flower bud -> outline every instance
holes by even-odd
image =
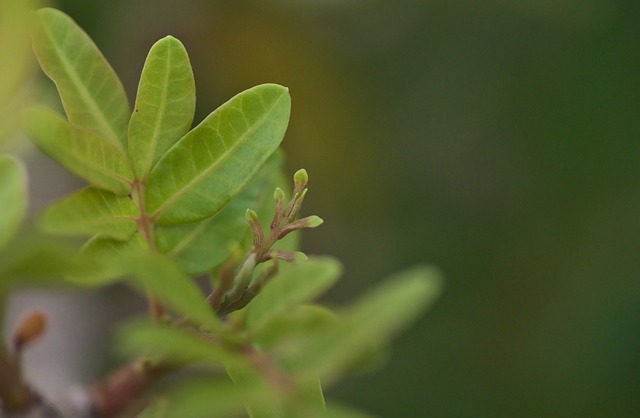
[[[294,193],[298,193],[303,190],[306,186],[308,182],[308,175],[305,169],[299,169],[294,175]]]

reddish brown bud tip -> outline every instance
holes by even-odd
[[[26,346],[30,344],[40,337],[45,332],[46,326],[46,317],[41,311],[34,311],[27,314],[20,322],[14,334],[13,340],[16,351],[20,351]]]

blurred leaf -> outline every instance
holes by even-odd
[[[146,193],[147,211],[161,224],[187,223],[203,220],[219,212],[250,180],[280,143],[283,137],[288,123],[290,110],[290,97],[286,88],[272,84],[264,84],[238,94],[208,116],[204,121],[185,136],[165,154],[151,172]]]
[[[306,342],[306,347],[291,358],[283,360],[284,366],[304,382],[319,376],[325,383],[334,380],[339,374],[372,345],[378,346],[384,344],[391,337],[398,332],[421,311],[431,304],[440,291],[441,283],[440,275],[436,270],[426,267],[418,267],[395,275],[371,292],[363,297],[345,313],[339,324],[309,338]]]
[[[58,238],[54,239],[31,232],[24,232],[10,243],[0,257],[0,288],[6,288],[11,286],[40,285],[62,285],[66,283],[64,277],[68,274],[79,274],[85,271],[88,266],[77,257],[77,248],[65,241]]]
[[[220,328],[219,320],[211,308],[205,301],[205,297],[195,283],[181,271],[176,263],[159,254],[143,252],[129,259],[123,258],[119,261],[129,267],[131,275],[138,280],[133,281],[142,291],[151,293],[163,304],[180,314],[185,315],[195,322],[212,330],[216,330]]]
[[[283,160],[279,153],[275,153],[264,165],[254,180],[220,212],[209,219],[198,223],[177,225],[160,225],[156,228],[155,237],[156,245],[159,251],[175,259],[188,273],[196,275],[212,269],[227,259],[232,248],[246,240],[250,234],[244,215],[247,208],[263,207],[265,200],[271,200],[271,194],[275,188],[274,179],[277,175]]]
[[[273,390],[264,381],[252,381],[241,385],[219,379],[204,379],[200,378],[180,383],[178,387],[159,398],[164,407],[162,417],[217,418],[227,418],[243,414],[245,402],[268,405],[272,402]]]
[[[310,304],[300,304],[287,310],[286,314],[282,314],[275,317],[263,327],[255,332],[253,340],[261,349],[276,352],[286,351],[296,347],[307,338],[312,335],[322,332],[339,321],[339,316],[333,311],[329,309],[318,305]]]
[[[135,234],[129,241],[122,241],[96,236],[92,237],[83,247],[81,253],[82,259],[87,261],[92,267],[81,273],[69,276],[67,280],[74,284],[84,286],[103,286],[120,280],[129,274],[130,269],[127,263],[121,260],[129,260],[144,249],[144,242],[140,235]]]
[[[46,232],[63,235],[93,235],[98,234],[103,237],[119,240],[129,240],[137,229],[137,223],[138,211],[137,207],[129,197],[119,197],[109,192],[103,191],[92,187],[88,187],[65,198],[55,203],[44,211],[39,220],[40,225]]]
[[[5,155],[0,155],[0,249],[1,251],[14,236],[18,230],[25,215],[27,207],[27,194],[26,173],[21,163],[12,157]]]
[[[289,267],[272,279],[247,307],[247,329],[252,332],[258,331],[276,317],[287,312],[296,305],[310,300],[318,296],[329,288],[337,279],[341,273],[342,267],[336,260],[329,258],[313,258],[306,262]]]
[[[206,336],[199,337],[191,333],[171,327],[158,325],[147,322],[138,321],[121,327],[118,333],[117,344],[120,352],[129,356],[134,357],[145,355],[163,363],[168,363],[180,365],[185,363],[202,362],[223,368],[223,363],[232,364],[242,364],[244,360],[229,349],[224,349],[222,341]]]
[[[0,0],[0,149],[4,144],[4,142],[14,136],[19,126],[20,119],[18,116],[19,110],[26,98],[26,86],[28,78],[32,75],[30,58],[31,54],[27,29],[27,2],[12,0]]]
[[[124,151],[127,149],[127,126],[131,113],[124,89],[116,74],[91,39],[70,17],[55,9],[43,8],[34,13],[34,21],[32,33],[34,51],[44,72],[54,81],[58,89],[65,111],[70,122],[93,132],[99,136],[116,144]]]
[[[187,53],[181,42],[173,37],[167,36],[153,45],[145,62],[140,81],[134,110],[129,125],[129,151],[137,177],[144,182],[149,171],[164,153],[190,129],[195,109],[195,84],[191,67]]]
[[[127,156],[118,147],[111,142],[107,141],[88,130],[80,128],[69,123],[61,116],[50,110],[42,108],[30,108],[25,111],[25,121],[28,134],[33,142],[44,152],[73,173],[99,188],[110,191],[120,196],[130,194],[133,175]]]

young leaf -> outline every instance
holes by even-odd
[[[13,158],[6,155],[0,155],[0,208],[0,248],[1,251],[15,235],[25,215],[27,205],[26,174],[21,164]]]
[[[136,234],[129,241],[122,241],[96,236],[87,241],[83,247],[80,255],[82,260],[91,265],[91,268],[77,274],[69,275],[66,280],[76,285],[93,287],[102,286],[116,282],[122,279],[129,274],[130,268],[129,260],[144,249],[145,245],[144,241],[140,235]]]
[[[425,267],[419,267],[395,275],[370,293],[361,298],[346,314],[338,325],[309,338],[306,342],[308,346],[289,359],[283,359],[286,368],[290,370],[303,382],[319,376],[325,383],[332,380],[352,362],[373,345],[381,345],[402,328],[422,310],[432,302],[439,293],[441,285],[439,274],[435,270]]]
[[[204,363],[221,368],[223,363],[238,364],[246,363],[241,357],[230,350],[224,348],[220,341],[207,340],[203,338],[172,327],[158,325],[147,322],[137,321],[126,325],[119,330],[117,341],[119,351],[128,356],[135,357],[146,355],[158,358],[163,364],[168,363],[180,365],[196,362]],[[158,344],[159,340],[163,344]]]
[[[247,307],[247,328],[253,332],[257,332],[275,318],[282,314],[287,312],[296,305],[313,299],[329,288],[338,278],[342,270],[341,266],[336,260],[329,258],[315,258],[301,264],[290,266],[271,280]]]
[[[119,197],[111,193],[92,187],[88,187],[65,198],[55,203],[44,211],[39,221],[40,225],[46,232],[63,235],[72,235],[89,236],[98,234],[103,237],[124,241],[130,239],[137,229],[138,208],[129,197]]]
[[[155,242],[159,251],[166,254],[177,261],[189,274],[196,275],[201,274],[217,266],[228,258],[231,248],[242,243],[250,234],[244,215],[247,208],[258,208],[263,206],[265,201],[271,201],[271,195],[275,187],[274,178],[279,177],[278,172],[282,163],[282,156],[276,152],[265,164],[249,185],[215,216],[199,223],[172,225],[159,225],[155,232]]]
[[[210,307],[205,301],[205,297],[192,280],[184,274],[174,262],[161,255],[154,253],[141,253],[127,261],[130,267],[130,273],[136,280],[132,281],[142,292],[149,292],[156,297],[159,301],[180,314],[185,315],[195,322],[212,330],[220,329],[220,322]]]
[[[0,257],[0,294],[9,287],[20,285],[40,286],[45,285],[64,285],[63,275],[83,272],[87,266],[77,256],[77,248],[59,238],[45,237],[30,230],[22,233],[7,246]]]
[[[90,38],[70,17],[55,9],[43,8],[34,13],[32,29],[33,48],[43,70],[55,83],[59,92],[65,111],[70,122],[93,132],[99,136],[118,145],[123,151],[127,149],[126,143],[127,125],[131,113],[124,89],[119,79],[104,57]]]
[[[126,156],[117,145],[105,140],[88,130],[72,125],[61,116],[52,111],[42,108],[29,108],[25,113],[25,121],[28,134],[33,142],[43,151],[73,173],[99,188],[110,191],[120,196],[126,195],[130,193],[133,180],[133,173]]]
[[[218,418],[225,418],[241,416],[245,408],[245,403],[252,403],[264,405],[268,405],[273,402],[274,390],[265,382],[261,380],[248,382],[242,385],[233,383],[227,380],[208,378],[201,378],[179,383],[177,387],[166,394],[160,399],[164,407],[160,410],[165,414],[161,417]]]
[[[238,94],[213,112],[199,125],[186,135],[164,155],[150,173],[146,195],[147,212],[161,224],[187,223],[203,220],[219,212],[251,179],[282,140],[288,123],[290,110],[290,99],[287,88],[272,84],[264,84]]]
[[[135,107],[129,125],[129,151],[137,178],[144,181],[150,169],[169,148],[189,130],[195,110],[195,84],[191,67],[187,53],[181,42],[174,37],[168,36],[153,44],[145,62],[138,89]]]

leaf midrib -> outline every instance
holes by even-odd
[[[46,34],[49,38],[55,52],[58,56],[69,77],[80,93],[83,100],[88,103],[91,111],[90,113],[95,116],[102,127],[107,129],[107,133],[111,134],[108,139],[117,144],[118,147],[121,148],[120,140],[114,129],[104,116],[91,94],[84,84],[80,81],[81,79],[61,48],[59,48],[57,43],[50,30],[49,26],[43,25]]]
[[[273,102],[273,104],[264,115],[253,124],[253,127],[247,130],[232,147],[228,148],[217,160],[200,174],[196,176],[184,187],[174,194],[156,209],[150,216],[155,219],[156,219],[166,210],[175,204],[175,201],[179,200],[186,194],[199,184],[201,180],[207,176],[227,159],[233,151],[246,141],[247,137],[251,136],[269,117],[285,95],[281,94],[279,98]]]

